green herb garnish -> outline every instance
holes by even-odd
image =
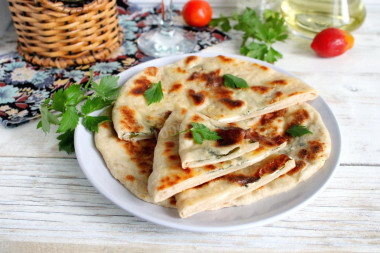
[[[157,82],[159,83],[152,83],[149,85],[149,89],[148,89],[144,92],[144,96],[148,103],[148,105],[153,104],[151,103],[156,103],[161,101],[163,97],[162,87],[161,85],[161,81]]]
[[[211,26],[221,26],[222,30],[227,32],[232,29],[243,32],[243,41],[240,49],[240,53],[247,56],[272,63],[276,61],[280,58],[282,58],[282,54],[274,49],[272,46],[276,41],[283,41],[288,37],[287,32],[287,27],[284,20],[279,13],[271,10],[265,10],[261,18],[256,13],[253,9],[248,8],[241,14],[235,12],[232,17],[228,17],[221,15],[220,18],[213,19],[210,23]],[[231,20],[238,23],[232,27],[230,23]]]
[[[196,143],[201,144],[203,143],[203,140],[217,140],[222,139],[215,131],[211,131],[208,127],[203,124],[199,123],[196,123],[192,122],[191,125],[192,127],[189,129],[176,133],[175,135],[188,132],[191,131],[192,133],[193,139]]]
[[[52,99],[48,98],[40,108],[41,115],[41,119],[36,128],[41,128],[46,133],[50,133],[50,124],[58,125],[57,133],[61,133],[57,138],[59,141],[59,151],[65,150],[68,153],[74,152],[74,131],[78,123],[80,118],[83,118],[83,126],[90,131],[97,132],[99,124],[107,121],[111,121],[109,117],[105,116],[89,116],[89,114],[95,111],[111,105],[118,95],[119,93],[118,81],[119,77],[113,76],[105,76],[101,78],[99,84],[98,84],[92,80],[93,72],[90,70],[90,77],[83,90],[80,84],[72,84],[66,89],[60,89],[54,93]],[[87,99],[82,106],[78,109],[78,104],[86,99]],[[94,93],[89,96],[85,95],[89,92]]]
[[[298,124],[292,126],[285,132],[291,135],[293,137],[298,137],[307,134],[313,134],[310,130],[305,127],[307,126],[303,126]]]
[[[224,81],[224,85],[230,88],[235,88],[233,89],[242,88],[249,88],[248,84],[247,83],[244,79],[238,77],[231,74],[225,74],[224,76],[223,74]]]

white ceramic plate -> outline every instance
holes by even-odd
[[[330,157],[322,168],[309,180],[300,184],[291,190],[262,200],[255,204],[246,206],[226,208],[216,211],[209,211],[200,213],[186,219],[181,219],[178,214],[176,209],[166,208],[145,202],[137,198],[121,185],[109,172],[100,154],[97,150],[94,144],[93,134],[86,130],[81,124],[76,128],[75,135],[75,148],[76,154],[79,164],[89,181],[106,197],[121,208],[136,216],[154,223],[174,228],[192,231],[207,232],[218,232],[244,229],[259,225],[262,225],[279,219],[284,215],[302,206],[324,187],[332,175],[338,164],[341,150],[341,138],[338,124],[330,108],[322,98],[319,97],[313,101],[309,103],[319,111],[330,133],[332,140],[332,151]],[[172,63],[177,61],[189,55],[181,55],[157,59],[140,64],[121,73],[119,85],[121,85],[132,76],[149,66],[160,66]],[[238,58],[268,66],[276,70],[289,75],[291,74],[270,64],[246,57],[234,55],[226,55],[226,56]],[[201,53],[197,54],[191,54],[203,57],[212,57],[218,55],[211,53]]]

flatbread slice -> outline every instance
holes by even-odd
[[[275,111],[316,98],[317,91],[298,79],[281,73],[265,66],[239,59],[222,56],[204,58],[196,56],[189,56],[178,62],[161,67],[150,67],[130,78],[123,86],[113,109],[113,116],[114,126],[119,138],[126,140],[135,140],[151,138],[157,129],[161,129],[167,117],[178,105],[201,113],[215,120],[223,122],[234,122],[244,120]],[[157,83],[161,81],[164,98],[159,102],[148,105],[144,93],[152,83]],[[224,74],[231,74],[247,81],[249,88],[243,89],[235,89],[224,86]]]
[[[117,138],[116,132],[113,129],[112,123],[106,122],[99,125],[99,129],[94,138],[96,147],[102,155],[107,167],[112,175],[116,179],[133,194],[140,199],[145,201],[166,207],[176,207],[176,202],[174,198],[170,198],[158,203],[154,202],[150,196],[147,189],[148,178],[152,171],[153,157],[154,150],[156,143],[156,139],[151,139],[132,142],[123,141]]]
[[[178,111],[174,111],[168,118],[164,126],[159,133],[156,147],[154,153],[153,171],[149,178],[148,185],[148,190],[154,201],[162,201],[182,191],[199,185],[211,180],[251,165],[282,149],[286,146],[286,138],[278,138],[275,134],[272,137],[259,135],[251,137],[261,137],[260,148],[233,159],[226,161],[205,166],[193,168],[182,168],[181,161],[179,154],[179,136],[174,134],[178,132],[184,115]]]
[[[227,201],[225,199],[234,199],[239,197],[263,186],[282,175],[286,173],[290,170],[295,167],[295,160],[286,155],[282,154],[278,154],[276,155],[272,155],[261,161],[246,168],[215,179],[205,183],[205,184],[187,190],[177,195],[176,198],[179,209],[178,210],[181,218],[186,218],[195,214],[206,210],[215,209]]]
[[[179,135],[179,153],[182,164],[182,168],[191,168],[204,166],[221,162],[233,159],[258,148],[260,142],[245,138],[245,129],[229,124],[217,122],[204,115],[189,110],[180,124],[180,132],[187,131],[192,128],[192,124],[201,124],[212,131],[216,132],[221,139],[217,140],[204,140],[202,144],[196,143],[193,138],[193,134],[191,131]]]
[[[187,217],[198,212],[208,209],[216,210],[223,207],[247,205],[254,203],[266,197],[289,190],[301,182],[309,178],[322,167],[329,156],[331,151],[331,142],[329,134],[319,114],[313,107],[306,103],[294,106],[283,110],[262,116],[261,121],[267,121],[266,131],[283,131],[282,134],[288,137],[288,145],[283,149],[274,155],[284,155],[291,157],[295,160],[295,167],[285,174],[255,190],[247,193],[245,187],[235,182],[231,182],[228,178],[238,175],[244,175],[244,170],[237,171],[224,177],[219,178],[214,181],[230,182],[230,187],[225,185],[221,188],[221,183],[216,183],[204,184],[195,188],[184,191],[176,195],[178,209],[181,217]],[[292,137],[286,134],[284,130],[297,124],[305,126],[314,134],[307,134],[300,137]],[[212,200],[214,196],[218,196],[218,202],[211,206],[205,207],[199,204]],[[244,192],[245,194],[237,198],[229,194],[231,186],[237,191]],[[250,177],[240,176],[239,181],[250,180]]]

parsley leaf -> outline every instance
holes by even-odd
[[[260,18],[253,9],[248,8],[242,13],[235,12],[232,17],[226,17],[222,15],[220,18],[213,19],[210,24],[212,26],[221,26],[224,31],[228,31],[231,29],[230,20],[237,22],[233,27],[234,30],[243,32],[243,40],[240,51],[241,54],[254,58],[266,61],[272,63],[283,57],[282,54],[274,49],[272,45],[278,41],[283,41],[288,37],[286,24],[284,18],[281,17],[279,13],[271,10],[266,10]]]
[[[247,83],[244,79],[238,77],[231,74],[225,74],[224,76],[223,74],[224,81],[224,85],[230,88],[235,88],[233,89],[242,88],[249,88],[248,84]]]
[[[119,93],[119,91],[121,87],[118,87],[118,81],[119,77],[117,76],[105,76],[103,77],[102,77],[99,83],[99,85],[95,82],[91,82],[92,86],[92,89],[95,91],[96,95],[104,99],[105,100],[110,99],[114,99]]]
[[[113,100],[109,99],[104,100],[103,98],[99,97],[94,97],[86,100],[86,102],[82,105],[81,109],[82,113],[86,115],[97,110],[99,110],[112,104]]]
[[[144,92],[144,96],[148,103],[148,105],[153,104],[151,103],[156,103],[161,101],[163,97],[162,87],[161,85],[161,81],[157,82],[159,83],[152,83],[149,85],[149,89],[148,89]]]
[[[223,31],[226,32],[230,31],[231,27],[230,23],[229,18],[221,14],[219,18],[212,19],[209,25],[214,27],[220,25]]]
[[[203,140],[218,140],[222,138],[216,133],[218,132],[214,131],[211,131],[208,127],[203,124],[199,123],[196,123],[192,122],[191,125],[192,127],[189,129],[176,133],[175,135],[188,132],[191,131],[192,133],[193,139],[196,143],[201,144],[203,143]]]
[[[42,130],[46,133],[50,132],[50,124],[55,124],[55,125],[59,124],[59,121],[57,116],[50,112],[46,106],[42,106],[40,112],[41,110],[41,119],[37,126],[37,128],[42,128]]]
[[[106,121],[110,121],[110,118],[105,116],[88,116],[89,113],[111,105],[118,95],[120,89],[118,86],[118,81],[119,77],[109,76],[103,76],[98,84],[92,81],[93,70],[90,70],[90,77],[83,90],[81,85],[77,84],[71,84],[67,89],[59,89],[53,94],[52,99],[46,99],[40,109],[41,115],[41,119],[36,128],[41,128],[46,133],[50,131],[50,125],[53,124],[58,125],[57,133],[62,133],[57,138],[59,141],[59,151],[63,150],[69,153],[74,152],[74,131],[81,117],[83,117],[83,124],[88,130],[97,132],[99,124]],[[79,111],[77,107],[84,99],[88,99],[81,107]],[[93,93],[91,96],[87,96],[86,94],[88,90]],[[60,112],[59,114],[53,114],[53,111]]]
[[[71,153],[75,151],[74,144],[74,130],[69,130],[58,136],[57,138],[59,141],[59,151],[66,151],[67,153]]]
[[[65,108],[65,104],[66,100],[63,89],[60,89],[54,93],[53,97],[53,101],[51,107],[53,109],[56,111],[64,112]]]
[[[83,121],[82,123],[87,130],[94,132],[98,132],[98,125],[102,123],[107,121],[111,121],[111,119],[107,116],[86,116]]]
[[[292,126],[285,132],[291,135],[293,137],[298,137],[307,134],[313,134],[310,130],[305,127],[307,126],[303,126],[298,124]]]
[[[60,133],[70,130],[74,130],[78,123],[79,119],[78,111],[77,110],[75,106],[68,106],[65,112],[66,113],[63,113],[61,121],[59,126],[57,132]]]
[[[81,89],[81,85],[75,84],[73,84],[63,91],[63,94],[64,98],[63,98],[59,96],[59,99],[63,101],[65,101],[65,105],[70,106],[75,106],[81,101],[81,97],[83,94],[82,90]],[[53,100],[54,102],[54,98],[53,96]],[[63,100],[64,99],[66,100]]]

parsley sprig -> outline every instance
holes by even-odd
[[[110,120],[110,118],[106,116],[90,116],[89,114],[95,111],[111,105],[118,95],[119,93],[118,81],[119,77],[115,76],[103,76],[98,84],[93,81],[93,72],[90,70],[90,77],[84,88],[82,89],[80,84],[71,84],[67,89],[60,89],[53,94],[52,99],[48,98],[40,108],[41,115],[41,119],[36,128],[40,128],[46,133],[50,133],[50,125],[58,125],[58,128],[56,132],[60,134],[57,138],[59,141],[59,151],[65,150],[68,153],[74,152],[74,131],[78,123],[80,118],[83,118],[82,124],[90,131],[97,132],[99,124]],[[86,100],[80,108],[78,110],[78,104],[85,100]],[[92,91],[92,95],[85,95],[91,93]]]
[[[148,105],[152,104],[153,103],[157,103],[161,101],[164,95],[163,96],[161,81],[157,82],[159,83],[152,83],[149,85],[149,89],[148,89],[144,92],[144,96],[148,103]]]
[[[221,26],[222,30],[227,32],[232,29],[243,32],[243,40],[240,51],[241,54],[254,58],[266,61],[270,63],[276,62],[278,59],[282,58],[282,54],[273,48],[273,44],[278,41],[283,41],[288,37],[287,32],[287,27],[284,20],[279,13],[271,10],[265,10],[261,18],[259,17],[254,10],[248,8],[241,14],[235,12],[232,17],[227,17],[222,15],[218,18],[213,19],[210,23],[211,26]],[[233,26],[231,26],[230,22],[231,20],[237,23]]]
[[[291,135],[293,137],[299,137],[306,134],[313,134],[307,127],[299,124],[297,124],[292,126],[285,132]]]
[[[235,88],[233,89],[242,88],[249,88],[249,87],[247,83],[244,79],[238,77],[231,74],[225,74],[224,76],[223,74],[224,84],[224,85],[230,88]]]
[[[208,127],[203,124],[199,123],[196,123],[192,122],[191,125],[192,127],[189,129],[176,133],[176,135],[183,133],[190,132],[191,130],[193,138],[193,139],[196,143],[201,144],[203,144],[203,140],[217,140],[221,139],[217,132],[213,131],[211,131]]]

